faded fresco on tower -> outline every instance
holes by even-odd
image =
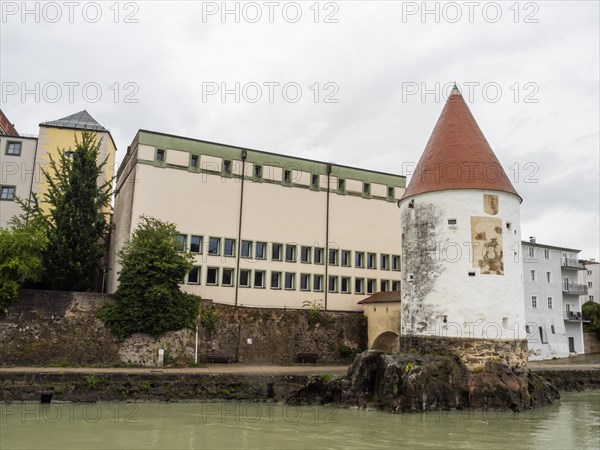
[[[483,194],[484,208],[484,212],[490,215],[494,215],[498,214],[499,210],[499,199],[498,195],[488,194]]]
[[[471,219],[471,233],[473,256],[473,267],[479,268],[481,274],[489,274],[504,275],[503,254],[502,229],[502,222],[500,218],[482,217],[473,216]]]

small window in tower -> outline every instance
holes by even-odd
[[[475,277],[476,274],[475,271],[469,271],[468,274],[469,277]]]
[[[506,228],[507,230],[511,230],[512,228],[512,224],[510,222],[506,222]]]
[[[164,161],[165,157],[165,150],[163,149],[157,149],[156,156],[156,160],[159,161]]]
[[[311,177],[311,188],[314,189],[318,189],[319,187],[319,175],[317,175],[313,174]]]
[[[194,168],[198,166],[198,156],[196,155],[191,155],[191,161],[190,163],[191,167],[195,167]]]
[[[288,184],[291,183],[291,171],[289,170],[284,170],[284,173],[283,182]]]
[[[448,219],[448,225],[457,225],[457,219]]]
[[[414,283],[414,275],[412,274],[408,274],[408,282],[412,283],[413,281]]]

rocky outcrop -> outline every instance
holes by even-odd
[[[322,404],[331,403],[347,406],[382,409],[390,411],[407,412],[476,408],[522,411],[532,407],[550,404],[560,396],[556,388],[538,376],[523,368],[512,368],[504,363],[490,361],[477,371],[468,370],[455,358],[448,356],[418,356],[407,354],[390,354],[379,351],[367,351],[357,356],[346,377],[330,379],[324,376],[311,378],[307,384],[287,399],[290,404]]]

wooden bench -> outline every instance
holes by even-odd
[[[206,359],[208,363],[223,363],[227,364],[231,363],[235,361],[235,356],[229,353],[222,353],[214,352],[206,355]]]
[[[318,358],[318,354],[314,353],[298,353],[296,356],[296,362],[303,363],[316,363]]]

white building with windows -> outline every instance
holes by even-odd
[[[529,241],[523,241],[523,270],[525,293],[526,330],[531,360],[538,360],[567,357],[572,353],[583,353],[583,319],[580,307],[587,297],[587,285],[583,285],[581,281],[585,267],[578,259],[579,250],[536,243],[535,237],[530,237]]]
[[[582,262],[585,268],[585,271],[582,271],[582,283],[586,286],[588,291],[584,303],[587,301],[592,301],[600,304],[600,263],[594,259],[584,260]]]
[[[18,197],[24,200],[28,200],[36,177],[39,177],[39,172],[34,170],[36,158],[37,144],[37,138],[0,134],[0,227],[6,227],[13,217],[22,214],[22,209],[15,199]]]
[[[177,224],[181,248],[188,248],[195,256],[195,268],[185,277],[184,290],[221,303],[243,306],[281,307],[300,308],[305,301],[321,301],[327,310],[361,310],[357,302],[376,292],[400,290],[400,218],[397,202],[404,192],[405,177],[209,142],[143,130],[139,130],[118,172],[114,214],[115,228],[111,245],[108,292],[116,292],[120,268],[117,253],[131,236],[142,214]]]

